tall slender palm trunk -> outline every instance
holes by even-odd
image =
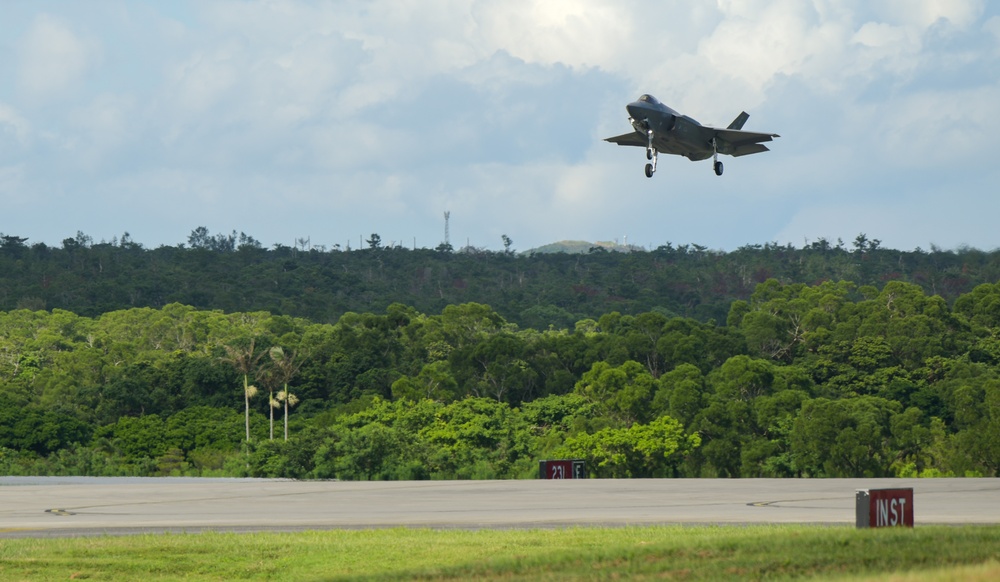
[[[249,389],[248,378],[246,374],[244,374],[244,383],[245,405],[245,418],[246,438],[246,442],[249,443],[250,439],[249,410],[249,405],[250,393]]]

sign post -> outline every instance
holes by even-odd
[[[856,528],[891,527],[895,526],[914,527],[914,513],[913,488],[902,488],[898,489],[862,489],[856,491]]]
[[[564,460],[540,460],[539,477],[543,479],[582,479],[587,478],[585,466],[585,461],[577,459],[568,459]]]

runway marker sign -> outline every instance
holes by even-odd
[[[862,489],[856,491],[856,527],[861,528],[890,527],[898,526],[905,527],[914,527],[914,511],[913,488],[899,488],[897,489]]]
[[[539,477],[543,479],[583,479],[587,477],[585,467],[585,461],[576,459],[567,459],[565,460],[544,460],[540,461],[539,472]]]

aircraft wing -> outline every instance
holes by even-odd
[[[768,142],[780,135],[767,133],[761,133],[730,129],[715,129],[715,136],[719,142],[719,152],[728,154],[735,157],[768,151],[770,150],[760,142]]]
[[[614,143],[618,145],[627,146],[633,146],[648,147],[648,138],[640,133],[634,131],[629,133],[613,137],[607,138],[603,141]]]

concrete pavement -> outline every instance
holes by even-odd
[[[0,477],[0,537],[116,534],[147,531],[258,530],[288,530],[401,526],[478,528],[543,527],[574,525],[809,523],[854,525],[855,490],[864,488],[913,487],[916,524],[1000,524],[1000,479],[704,479],[361,482],[170,478],[32,478]]]

